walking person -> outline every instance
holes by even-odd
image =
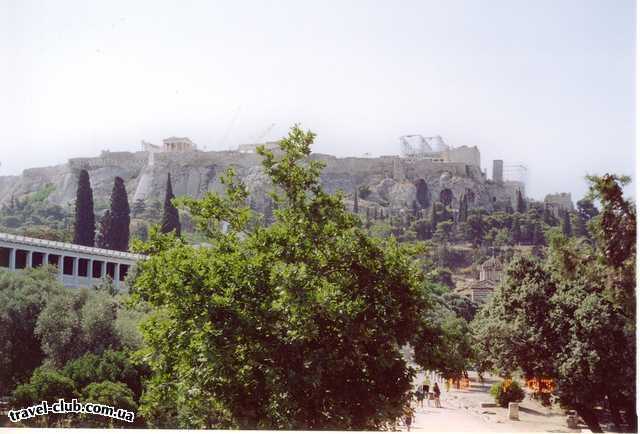
[[[437,408],[441,408],[440,397],[440,391],[439,387],[437,383],[435,383],[433,389],[433,391],[435,399],[435,405]]]
[[[424,398],[422,399],[427,399],[428,406],[430,406],[430,401],[429,396],[430,398],[429,390],[429,386],[428,379],[422,386],[422,393]]]
[[[411,431],[411,424],[412,426],[414,412],[410,405],[406,407],[405,406],[404,422],[408,433]]]
[[[416,399],[420,405],[420,408],[423,408],[423,404],[425,397],[422,387],[419,386],[416,391],[415,394]]]

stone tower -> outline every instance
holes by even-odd
[[[503,160],[493,160],[493,181],[498,184],[502,184],[504,180],[503,177]]]

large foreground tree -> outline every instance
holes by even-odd
[[[75,207],[74,238],[73,243],[93,247],[95,239],[95,221],[93,195],[88,172],[84,169],[80,171],[78,183]]]
[[[414,371],[401,356],[404,345],[422,343],[432,329],[425,322],[431,306],[420,283],[423,278],[408,253],[393,241],[384,242],[368,237],[357,218],[345,209],[342,194],[328,195],[320,185],[321,162],[308,159],[315,135],[295,127],[280,143],[282,154],[278,157],[262,148],[264,170],[278,190],[271,194],[277,206],[274,223],[268,227],[246,224],[252,219],[245,186],[234,182],[232,172],[222,178],[227,187],[226,197],[210,192],[202,200],[184,199],[182,203],[193,215],[199,230],[207,234],[209,246],[195,248],[172,236],[152,231],[150,242],[137,246],[151,257],[140,263],[134,286],[135,295],[158,309],[153,318],[143,327],[148,354],[154,373],[143,399],[142,411],[152,425],[177,427],[267,429],[381,429],[389,426],[400,414],[410,395]],[[428,336],[435,343],[439,342],[437,335]]]

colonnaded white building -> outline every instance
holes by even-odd
[[[0,267],[4,267],[12,271],[41,266],[47,264],[57,266],[59,279],[66,287],[89,287],[99,283],[101,279],[109,276],[113,281],[114,286],[119,289],[126,290],[125,279],[130,268],[138,261],[147,258],[143,255],[67,243],[33,238],[3,233],[0,233]]]

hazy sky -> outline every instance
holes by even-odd
[[[477,145],[490,176],[492,159],[501,158],[507,163],[522,162],[529,167],[528,195],[538,198],[549,192],[571,191],[576,201],[585,192],[584,174],[610,172],[634,174],[634,73],[635,5],[633,1],[544,0],[390,1],[131,1],[48,1],[0,0],[0,175],[18,174],[25,168],[63,163],[70,157],[97,156],[102,149],[139,151],[141,139],[157,143],[170,135],[187,136],[208,150],[225,149],[257,139],[278,139],[295,121],[319,134],[314,151],[346,156],[399,154],[399,135],[408,134],[441,135],[451,145]]]

